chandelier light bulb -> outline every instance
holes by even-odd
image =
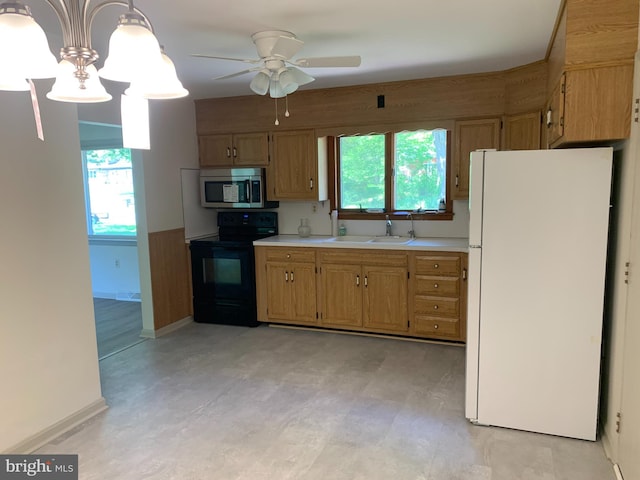
[[[96,69],[94,65],[90,65],[84,68],[88,76],[83,85],[79,82],[75,75],[76,67],[70,62],[66,60],[62,60],[59,65],[59,70],[54,84],[50,92],[46,95],[49,99],[63,102],[84,103],[95,103],[109,101],[113,97],[106,90],[101,83]]]

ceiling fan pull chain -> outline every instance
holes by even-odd
[[[275,116],[275,121],[274,123],[277,127],[279,124],[278,113],[277,102],[277,98],[275,98],[275,111],[276,115]]]
[[[285,103],[286,107],[285,112],[285,117],[287,117],[287,119],[290,115],[290,113],[288,109],[288,95],[285,95]]]

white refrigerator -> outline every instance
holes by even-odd
[[[610,147],[539,151],[480,151],[471,153],[468,306],[468,322],[466,356],[466,417],[475,424],[497,426],[595,441],[598,408],[604,291],[613,151]]]

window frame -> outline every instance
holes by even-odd
[[[332,154],[330,158],[330,166],[331,186],[330,191],[331,209],[338,211],[339,218],[349,220],[384,220],[388,214],[390,219],[406,219],[407,213],[411,213],[415,221],[426,220],[452,220],[454,216],[451,193],[452,151],[452,132],[450,128],[430,126],[426,127],[414,126],[410,128],[391,129],[384,132],[370,132],[365,135],[385,134],[385,212],[368,212],[357,209],[340,209],[340,145],[339,136],[358,136],[358,134],[338,135],[330,140],[329,150]],[[447,140],[445,176],[446,189],[445,200],[446,208],[444,212],[429,210],[418,212],[403,210],[392,210],[391,207],[395,193],[393,173],[394,166],[395,134],[405,131],[428,130],[435,130],[437,129],[446,130]]]

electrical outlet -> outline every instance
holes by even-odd
[[[317,205],[314,203],[312,206],[312,213],[316,213],[317,211]]]
[[[117,259],[115,261],[115,266],[116,268],[120,268],[120,261],[121,260]]]

